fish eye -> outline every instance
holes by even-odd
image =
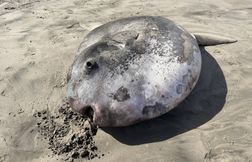
[[[92,68],[92,66],[93,64],[89,61],[87,62],[86,63],[87,68]]]
[[[98,69],[98,65],[97,62],[96,62],[92,60],[88,61],[87,60],[86,65],[87,72],[89,75],[91,71],[92,72],[94,70]]]

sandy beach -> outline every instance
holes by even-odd
[[[91,30],[104,23],[124,17],[145,15],[162,16],[173,20],[192,33],[211,33],[237,39],[236,43],[213,46],[202,47],[202,71],[198,83],[188,98],[172,111],[158,118],[123,128],[107,128],[99,129],[94,139],[100,153],[105,155],[100,158],[95,158],[90,161],[127,162],[203,162],[252,162],[252,156],[252,40],[252,0],[239,1],[235,0],[201,0],[189,1],[183,0],[179,1],[171,0],[89,0],[0,0],[0,162],[47,162],[61,161],[59,156],[53,155],[48,146],[48,142],[38,133],[37,118],[34,118],[34,113],[46,109],[51,112],[56,112],[66,94],[66,75],[78,48],[84,36]]]

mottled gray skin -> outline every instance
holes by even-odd
[[[73,109],[92,118],[95,123],[100,126],[126,126],[162,115],[178,105],[191,91],[194,87],[199,77],[201,66],[201,54],[196,39],[186,31],[172,21],[162,17],[143,16],[126,18],[107,23],[91,31],[84,39],[80,46],[74,61],[68,75],[68,87],[67,94]]]

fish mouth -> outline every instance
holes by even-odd
[[[94,111],[93,106],[92,108],[89,104],[88,106],[85,106],[82,108],[80,113],[85,117],[89,118],[93,123],[94,119]]]
[[[76,99],[74,99],[70,97],[69,100],[71,108],[75,111],[79,113],[85,117],[90,119],[91,122],[94,122],[95,116],[95,110],[93,106],[91,105],[83,104],[80,100]]]
[[[134,116],[128,115],[130,114],[129,112],[131,111],[120,111],[112,110],[110,106],[110,105],[101,104],[101,103],[94,102],[88,103],[90,104],[85,103],[79,99],[76,99],[70,98],[69,102],[72,109],[76,112],[80,114],[85,118],[88,118],[92,124],[101,127],[118,127],[130,125],[135,123]],[[130,110],[130,107],[127,109]]]

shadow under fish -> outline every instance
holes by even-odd
[[[175,108],[169,112],[157,118],[139,123],[128,127],[102,128],[101,129],[113,136],[116,139],[122,143],[129,145],[137,145],[141,144],[161,141],[166,140],[180,134],[184,133],[200,126],[212,119],[217,113],[221,111],[225,103],[227,91],[227,87],[224,75],[220,67],[215,59],[202,47],[201,49],[202,59],[202,68],[200,76],[198,81],[194,89],[188,97],[180,104]]]

